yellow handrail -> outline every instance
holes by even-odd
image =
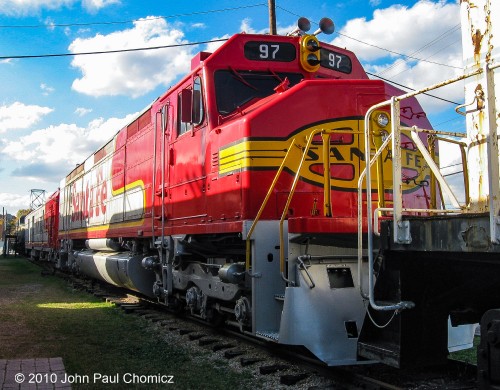
[[[285,266],[283,224],[287,214],[289,206],[299,180],[303,165],[312,144],[313,140],[316,135],[321,133],[322,137],[324,173],[324,195],[325,201],[324,208],[324,215],[328,217],[332,217],[331,208],[331,187],[330,164],[330,150],[329,146],[330,142],[330,135],[336,133],[345,133],[345,130],[327,129],[312,129],[310,133],[306,136],[306,146],[302,147],[300,144],[296,144],[296,138],[293,139],[281,164],[275,176],[260,208],[246,236],[246,271],[250,270],[251,266],[251,243],[250,239],[274,189],[281,174],[289,159],[292,154],[293,146],[296,146],[298,150],[302,150],[302,155],[294,177],[294,179],[281,217],[279,226],[280,238],[280,271],[283,277]],[[363,133],[361,132],[352,132],[352,134]]]
[[[376,174],[377,180],[378,208],[385,208],[385,186],[384,179],[383,158],[381,154],[377,160],[377,176]],[[376,152],[380,149],[383,143],[383,133],[380,131],[371,131],[373,137],[372,140],[375,146]],[[370,148],[365,146],[365,154],[369,152]]]
[[[324,215],[328,217],[332,217],[331,200],[331,186],[330,163],[330,148],[324,145],[330,145],[330,133],[326,132],[322,132],[321,135],[322,139],[323,151],[323,166],[325,183],[324,184]]]
[[[300,148],[300,145],[295,145],[295,137],[291,143],[283,160],[275,176],[271,185],[261,206],[247,234],[246,241],[246,268],[247,272],[250,268],[251,250],[251,243],[250,238],[261,216],[274,189],[276,185],[280,175],[286,165],[288,158],[290,155],[294,145]]]
[[[325,130],[321,129],[311,131],[309,135],[306,146],[304,149],[301,160],[300,162],[289,194],[281,217],[279,226],[280,240],[280,272],[284,278],[285,263],[284,248],[283,227],[283,223],[288,211],[289,206],[299,180],[301,169],[313,140],[314,136],[319,133]],[[330,176],[330,169],[328,169],[328,176]]]

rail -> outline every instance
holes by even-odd
[[[446,81],[420,90],[394,97],[371,107],[366,113],[364,133],[365,139],[365,156],[370,156],[369,145],[375,144],[372,139],[374,133],[371,123],[372,114],[377,110],[389,107],[391,118],[391,131],[383,142],[367,160],[366,166],[360,175],[358,183],[358,268],[362,268],[363,238],[363,219],[364,211],[362,194],[366,191],[367,242],[369,278],[368,283],[368,294],[363,289],[362,273],[358,272],[358,282],[361,295],[368,300],[373,309],[382,311],[393,310],[400,310],[414,306],[413,302],[403,301],[387,305],[380,305],[375,302],[374,295],[374,253],[373,243],[374,235],[378,233],[378,226],[379,216],[382,212],[389,216],[392,212],[394,243],[402,245],[411,244],[410,222],[403,218],[411,213],[425,213],[429,215],[450,214],[458,214],[471,212],[467,204],[460,204],[451,188],[446,182],[435,161],[433,146],[434,139],[455,143],[460,146],[462,161],[464,168],[464,185],[467,202],[469,198],[469,193],[467,165],[465,159],[465,144],[456,140],[444,138],[443,136],[462,137],[466,134],[446,132],[402,126],[400,122],[400,102],[404,100],[480,74],[484,73],[487,87],[492,81],[492,70],[500,66],[489,67],[487,66]],[[431,185],[435,186],[436,180],[443,200],[443,192],[454,208],[445,209],[443,202],[442,208],[437,208],[435,192],[431,197],[430,208],[407,208],[403,206],[403,191],[401,137],[402,131],[409,132],[417,150],[421,153],[431,172]],[[392,193],[393,203],[392,207],[384,207],[383,201],[374,211],[372,200],[372,177],[371,168],[379,159],[383,150],[387,148],[390,143],[392,151]],[[497,138],[496,128],[490,125],[488,141],[488,155],[489,189],[494,191],[498,186],[498,154],[490,151],[498,143]],[[490,201],[490,230],[492,243],[496,240],[497,218],[499,206]],[[378,196],[379,200],[384,198],[383,174],[377,170]],[[417,133],[427,133],[431,151],[429,152]]]

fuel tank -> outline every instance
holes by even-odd
[[[97,279],[116,286],[132,290],[153,298],[153,285],[156,279],[153,271],[144,269],[141,264],[142,260],[146,256],[140,255],[131,256],[129,252],[110,252],[87,250],[75,253],[76,263],[80,272],[92,278]]]

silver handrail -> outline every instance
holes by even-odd
[[[411,242],[409,235],[409,224],[403,220],[403,212],[412,211],[402,207],[401,152],[401,143],[400,136],[401,132],[399,103],[405,99],[442,87],[481,73],[483,68],[431,86],[399,96],[394,96],[389,100],[374,105],[366,112],[364,125],[365,131],[365,143],[366,167],[360,175],[358,182],[358,281],[362,297],[369,300],[370,305],[373,309],[381,311],[398,310],[415,307],[413,302],[403,301],[390,305],[378,305],[374,299],[374,273],[373,238],[374,232],[372,216],[373,215],[371,177],[371,167],[391,140],[392,144],[393,158],[393,207],[394,239],[396,243],[407,244]],[[389,106],[391,111],[391,133],[371,159],[370,157],[370,118],[374,111]],[[362,284],[363,280],[361,270],[362,264],[363,242],[362,244],[363,226],[363,181],[366,181],[366,203],[368,267],[369,275],[369,290],[367,295],[363,290]],[[460,207],[455,197],[454,205]],[[438,176],[441,176],[437,169]],[[438,212],[443,210],[434,210]]]

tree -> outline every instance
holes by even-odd
[[[14,217],[9,223],[9,224],[12,230],[10,231],[14,231],[17,230],[18,223],[21,218],[24,217],[31,212],[31,209],[21,209],[17,211],[15,219]]]

